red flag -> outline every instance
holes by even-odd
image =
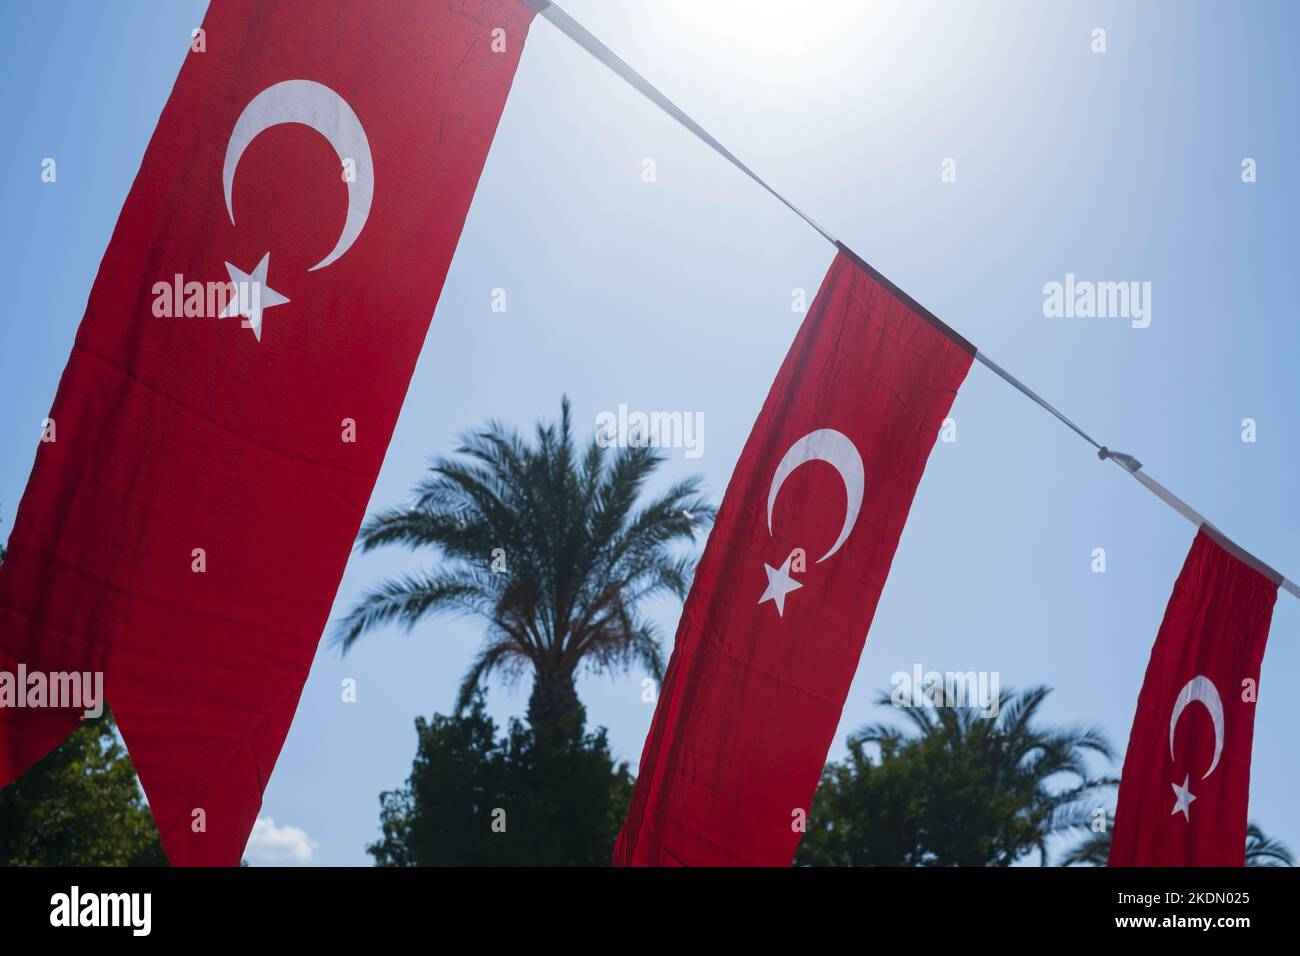
[[[172,862],[237,864],[286,733],[402,402],[515,72],[533,11],[520,0],[338,0],[328,3],[214,1],[162,114],[99,270],[52,411],[56,440],[41,444],[0,573],[0,669],[104,671],[106,690]],[[0,710],[0,784],[8,784],[76,724],[76,712]],[[202,283],[238,283],[233,300],[223,300]]]
[[[1244,862],[1252,736],[1260,668],[1280,580],[1224,538],[1203,526],[1197,535],[1172,593],[1144,678],[1123,767],[1109,862],[1110,866],[1241,866]]]
[[[934,441],[973,359],[974,348],[842,246],[775,380],[736,467],[685,605],[665,681],[643,752],[633,799],[615,850],[615,864],[790,865],[909,509]]]

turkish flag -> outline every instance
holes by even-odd
[[[0,670],[104,671],[106,690],[172,863],[238,864],[289,726],[444,281],[534,14],[522,0],[349,0],[312,4],[270,0],[221,0],[212,4],[162,114],[101,264],[51,412],[55,440],[41,443],[0,573]],[[0,785],[8,784],[77,724],[77,711],[0,709]],[[205,284],[235,282],[237,293],[222,301]]]
[[[907,515],[932,446],[975,354],[973,347],[842,246],[775,380],[738,462],[688,595],[644,752],[629,813],[615,848],[614,863],[628,865],[790,865]]]
[[[1154,645],[1142,687],[1122,771],[1109,862],[1110,866],[1240,866],[1244,863],[1252,737],[1260,669],[1280,579],[1213,530],[1201,526],[1176,583]]]

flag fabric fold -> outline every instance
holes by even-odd
[[[1109,860],[1110,866],[1239,866],[1244,864],[1252,739],[1261,665],[1280,579],[1214,531],[1203,525],[1197,534],[1175,586],[1157,635],[1141,690],[1122,771]]]
[[[616,845],[614,863],[625,865],[790,865],[907,515],[931,449],[975,354],[971,345],[841,246],[778,373],[737,464],[687,598],[641,762],[629,813]]]
[[[104,672],[105,688],[173,864],[237,864],[288,729],[443,284],[535,12],[520,0],[347,0],[310,6],[274,0],[214,1],[168,99],[102,261],[51,411],[55,440],[42,443],[17,515],[0,579],[0,668]],[[0,785],[8,784],[77,725],[76,710],[0,710]]]

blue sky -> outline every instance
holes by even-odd
[[[912,295],[1113,448],[1129,452],[1240,543],[1293,578],[1300,577],[1296,389],[1300,364],[1292,260],[1297,241],[1295,8],[1283,4],[729,3],[569,1],[564,7],[772,183]],[[457,434],[491,416],[526,427],[570,396],[584,434],[600,412],[619,407],[704,413],[703,457],[671,452],[659,484],[698,472],[718,498],[798,324],[790,290],[815,290],[834,251],[813,231],[539,19],[531,35],[370,507],[402,501],[432,454],[450,452]],[[1000,671],[1003,686],[1053,685],[1048,718],[1099,723],[1122,749],[1152,642],[1194,529],[1046,414],[977,365],[957,397],[958,442],[936,446],[917,496],[830,755],[842,756],[844,734],[880,716],[871,701],[897,669]],[[7,534],[99,260],[205,4],[197,1],[29,4],[0,1],[0,188],[5,317],[0,323],[0,534]],[[368,635],[346,659],[322,647],[262,808],[316,864],[367,864],[364,845],[377,836],[378,792],[399,786],[411,768],[414,717],[447,710],[481,633],[472,621],[434,619],[407,636],[395,630]],[[1300,601],[1280,595],[1262,675],[1252,771],[1251,817],[1300,851],[1293,710],[1284,687],[1300,670]],[[1042,285],[1066,277],[1152,283],[1150,328],[1118,320],[1045,318]],[[590,720],[608,727],[616,754],[636,764],[651,715],[638,672],[581,681]],[[395,551],[352,558],[334,606],[338,617],[368,585],[424,559]],[[498,720],[524,712],[527,683],[488,696]],[[669,642],[679,608],[665,599],[654,611]],[[340,681],[356,678],[359,702],[340,702]],[[491,289],[507,289],[508,312],[491,312]],[[58,182],[41,182],[42,158],[57,159]],[[1242,418],[1257,419],[1258,442],[1241,442]],[[1242,158],[1257,160],[1258,182],[1241,182]],[[1095,547],[1107,549],[1107,573],[1090,571]],[[1089,49],[1095,27],[1106,29],[1106,53]],[[957,182],[940,181],[944,159],[956,160]],[[656,182],[642,181],[644,159],[655,160]]]

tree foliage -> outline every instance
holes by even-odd
[[[14,866],[111,866],[166,865],[166,860],[132,764],[117,735],[111,715],[106,711],[102,718],[85,720],[65,741],[30,768],[17,782],[0,791],[0,864]]]
[[[889,724],[870,725],[848,738],[849,757],[825,767],[796,861],[806,865],[1007,866],[1038,850],[1045,864],[1049,839],[1086,826],[1099,789],[1112,782],[1090,774],[1088,756],[1111,759],[1113,750],[1099,730],[1088,727],[1061,728],[1039,724],[1036,715],[1049,690],[1040,686],[1021,694],[1002,692],[996,718],[981,718],[979,708],[901,707],[915,732],[912,736]],[[890,705],[888,694],[878,703]]]
[[[626,765],[613,763],[603,729],[577,738],[538,735],[519,720],[511,720],[506,734],[500,737],[479,693],[461,714],[416,720],[417,754],[406,787],[381,794],[381,839],[367,848],[378,866],[464,865],[608,865],[633,783]]]

